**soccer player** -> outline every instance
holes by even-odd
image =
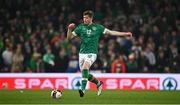
[[[106,28],[102,25],[94,23],[93,22],[93,18],[94,14],[93,11],[89,10],[88,10],[84,12],[83,13],[83,23],[79,24],[76,28],[74,23],[69,24],[68,26],[67,35],[67,40],[71,40],[73,38],[77,36],[80,37],[81,42],[80,44],[79,59],[79,63],[80,69],[82,73],[82,83],[81,88],[79,91],[80,97],[83,97],[85,93],[85,89],[86,87],[87,81],[89,81],[96,84],[97,85],[98,95],[99,97],[101,94],[102,89],[103,85],[103,82],[99,80],[96,79],[93,75],[89,73],[89,70],[91,66],[95,61],[97,57],[98,49],[98,45],[100,37],[104,34],[106,34],[116,36],[125,36],[132,37],[132,33],[130,32],[120,32],[111,30]]]

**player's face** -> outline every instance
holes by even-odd
[[[85,15],[84,14],[83,19],[84,24],[91,24],[92,22],[92,18],[87,15]]]

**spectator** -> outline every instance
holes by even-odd
[[[154,48],[155,46],[155,51],[157,51],[158,47],[160,44],[160,34],[159,29],[155,24],[153,27],[152,34],[151,34],[154,44],[155,42]]]
[[[167,58],[165,56],[163,51],[161,49],[158,54],[160,55],[157,57],[157,63],[156,68],[157,66],[157,71],[155,72],[162,73],[167,72],[164,70],[166,70],[170,67],[167,66],[168,64]]]
[[[119,54],[117,58],[118,59],[115,59],[111,65],[111,73],[126,73],[126,65],[124,60],[123,55]]]
[[[110,73],[111,72],[110,69],[111,71],[111,66],[113,62],[116,58],[116,55],[114,51],[110,50],[108,52],[108,58],[109,56],[108,60],[106,59],[104,60],[107,60],[107,66],[106,64],[107,68],[107,71],[105,72]]]
[[[147,47],[146,49],[145,47],[145,51],[144,54],[146,58],[147,58],[149,63],[148,68],[148,69],[152,71],[149,72],[154,72],[156,64],[156,58],[154,53],[152,49],[152,45],[150,43]]]
[[[140,73],[149,73],[150,72],[148,68],[149,64],[148,58],[144,55],[144,51],[143,50],[140,54],[140,56],[138,60],[138,68]]]
[[[132,54],[129,54],[127,63],[126,64],[128,73],[135,73],[139,72],[138,69],[138,64],[136,60],[135,54],[134,53],[130,53]]]
[[[33,72],[37,73],[44,72],[44,66],[41,58],[41,54],[39,53],[33,53],[33,54],[30,61],[30,67],[25,71],[28,72]]]
[[[12,46],[10,43],[7,47],[6,45],[6,49],[2,52],[2,56],[4,63],[3,73],[4,72],[10,72],[12,65],[12,59],[13,53],[12,49],[13,51]]]
[[[55,57],[52,53],[52,51],[50,47],[47,49],[47,53],[43,55],[43,60],[45,68],[45,72],[54,72],[54,65],[55,65],[54,61]]]
[[[23,67],[23,63],[24,57],[21,50],[22,48],[20,44],[18,44],[15,52],[12,57],[12,67],[11,72],[22,72],[24,68]]]
[[[75,46],[72,46],[71,49],[72,53],[71,51],[71,57],[70,55],[69,59],[68,67],[66,71],[68,73],[74,73],[79,72],[80,68],[79,70],[79,63],[77,54],[77,50]]]
[[[180,61],[179,63],[180,58],[177,47],[175,44],[176,43],[170,45],[170,56],[171,54],[170,59],[170,70],[168,71],[167,69],[166,72],[168,72],[179,73],[180,71]]]
[[[59,50],[59,54],[56,58],[55,56],[55,67],[54,68],[55,72],[61,72],[61,73],[65,72],[68,66],[69,60],[69,59],[64,48],[61,48],[60,52]]]
[[[29,67],[31,58],[31,55],[36,48],[35,49],[34,47],[32,52],[32,47],[29,41],[26,41],[22,48],[23,51],[24,61],[23,63],[25,71],[30,68],[27,67]],[[32,58],[33,58],[33,57],[32,56]]]

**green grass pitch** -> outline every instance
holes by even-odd
[[[77,90],[63,90],[63,97],[60,99],[54,99],[50,97],[50,94],[51,90],[4,90],[0,90],[0,104],[136,104],[140,105],[149,104],[180,104],[180,91],[156,91],[134,90],[103,90],[103,92],[101,96],[97,96],[97,91],[95,90],[87,90],[85,96],[82,98],[80,98]]]

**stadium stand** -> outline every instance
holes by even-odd
[[[105,35],[101,39],[99,45],[99,56],[91,69],[94,71],[106,72],[107,73],[112,72],[120,73],[124,72],[129,73],[180,73],[180,13],[179,0],[85,0],[30,0],[1,0],[0,3],[0,72],[69,72],[67,73],[75,72],[79,72],[78,63],[79,38],[75,39],[70,43],[66,41],[66,33],[67,25],[71,22],[78,24],[81,22],[81,15],[84,10],[91,9],[95,12],[95,21],[110,29],[121,31],[130,31],[134,34],[132,39],[110,37]],[[123,61],[123,70],[121,64]],[[50,53],[50,57],[46,55]]]

